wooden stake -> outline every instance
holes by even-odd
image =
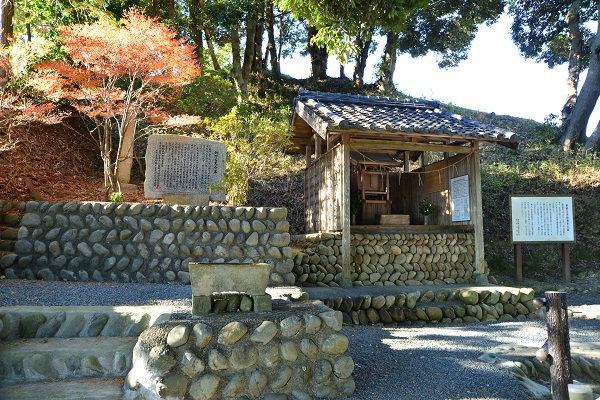
[[[514,246],[514,259],[516,278],[517,282],[522,282],[522,276],[523,278],[522,269],[522,251],[521,244],[519,243],[515,243]]]
[[[547,304],[547,310],[548,352],[553,361],[550,367],[551,386],[552,396],[553,400],[569,400],[568,388],[568,384],[573,382],[571,364],[570,344],[567,309],[567,294],[564,292],[549,291],[545,293]]]

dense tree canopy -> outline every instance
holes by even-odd
[[[439,64],[440,68],[444,68],[456,66],[468,57],[468,51],[480,25],[494,23],[504,10],[504,0],[467,1],[453,0],[430,0],[427,6],[415,9],[408,17],[405,24],[401,30],[391,30],[386,33],[386,45],[380,67],[380,83],[383,89],[393,90],[393,78],[397,53],[407,53],[414,57],[425,56],[429,51],[442,55]]]
[[[405,26],[400,33],[398,45],[399,52],[409,54],[413,57],[425,56],[429,51],[441,54],[442,58],[439,63],[440,68],[455,66],[460,62],[467,59],[467,53],[480,25],[485,24],[490,25],[498,19],[504,10],[504,0],[486,0],[482,1],[472,0],[467,1],[457,0],[431,0],[427,7],[421,8],[410,14]]]
[[[596,74],[592,69],[596,66],[594,45],[596,45],[595,33],[584,25],[589,22],[598,20],[598,2],[589,0],[551,0],[542,2],[528,2],[514,1],[510,3],[509,11],[513,18],[511,33],[514,42],[526,58],[533,58],[537,61],[546,63],[550,68],[568,63],[568,70],[566,99],[562,112],[564,134],[561,141],[561,146],[565,151],[573,148],[577,143],[584,144],[586,140],[585,130],[598,96],[594,94],[599,89],[594,89],[593,81]],[[587,83],[582,87],[582,94],[578,93],[580,73],[589,66],[590,70]],[[584,103],[576,105],[581,97]]]
[[[155,20],[145,17],[134,11],[130,11],[124,16],[121,26],[107,22],[70,25],[60,29],[70,60],[44,62],[37,67],[43,72],[34,82],[37,88],[56,100],[66,99],[81,112],[96,121],[98,142],[104,166],[106,192],[120,192],[120,185],[117,178],[121,162],[129,157],[135,131],[131,128],[139,118],[164,118],[159,102],[166,86],[176,86],[191,82],[199,73],[192,47],[175,38],[174,32]],[[119,138],[116,154],[113,154],[112,137],[112,124],[116,124]]]

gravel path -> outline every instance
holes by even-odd
[[[418,327],[346,326],[342,331],[350,340],[349,353],[355,362],[355,373],[356,391],[351,400],[419,400],[462,399],[522,400],[530,398],[516,379],[505,370],[478,360],[483,353],[501,344],[516,344],[528,346],[540,346],[546,339],[545,321],[531,320],[529,321],[446,325]],[[24,305],[152,305],[173,306],[175,311],[189,310],[191,306],[191,286],[147,284],[81,283],[11,280],[1,280],[0,285],[0,306]],[[576,342],[600,342],[600,320],[569,319],[571,341]],[[600,293],[569,294],[569,305],[600,304]]]
[[[517,400],[531,399],[517,380],[505,370],[479,360],[482,354],[497,346],[505,344],[516,344],[526,346],[541,346],[547,337],[545,321],[532,320],[521,322],[500,322],[462,325],[456,324],[435,326],[387,328],[374,326],[344,327],[344,333],[348,336],[350,344],[349,353],[355,362],[355,373],[356,391],[351,400],[383,399],[388,400],[474,399]],[[573,342],[600,342],[600,320],[569,319],[570,337]]]

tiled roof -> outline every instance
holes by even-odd
[[[485,124],[444,110],[438,102],[373,96],[368,96],[299,90],[299,95],[295,100],[295,104],[301,102],[306,110],[324,122],[329,130],[354,130],[384,132],[394,133],[398,132],[424,134],[428,135],[453,136],[458,135],[466,139],[473,139],[514,145],[518,141],[518,137],[515,133]]]

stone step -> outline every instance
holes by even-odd
[[[23,400],[41,399],[48,400],[63,400],[67,399],[90,400],[116,400],[122,398],[124,378],[82,378],[84,379],[58,380],[49,382],[33,383],[17,385],[5,387],[0,387],[0,399]]]
[[[47,338],[58,337],[62,338],[77,337],[103,337],[138,336],[147,328],[170,319],[174,307],[162,306],[117,306],[113,307],[91,306],[73,306],[55,307],[33,306],[13,306],[9,307],[0,307],[0,340],[13,340],[35,338]]]
[[[15,384],[88,377],[107,378],[124,377],[131,368],[134,347],[137,341],[137,337],[96,337],[92,338],[59,338],[22,340],[0,344],[0,386],[15,385]]]

